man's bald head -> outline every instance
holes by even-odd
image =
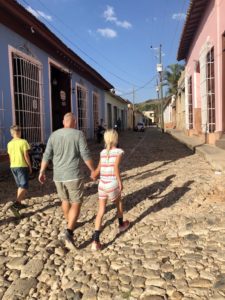
[[[64,128],[75,128],[76,124],[76,120],[74,114],[72,112],[68,112],[70,113],[66,113],[64,116],[63,121]]]

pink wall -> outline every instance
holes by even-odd
[[[194,75],[194,69],[195,61],[198,61],[200,57],[200,52],[205,43],[209,41],[212,46],[214,46],[215,66],[215,85],[216,107],[216,131],[222,131],[222,35],[225,30],[225,19],[223,15],[225,11],[225,1],[217,0],[211,0],[209,5],[201,22],[198,29],[197,29],[195,38],[194,38],[187,57],[186,64],[186,75],[191,75],[197,79],[196,83],[193,82],[193,95],[197,97],[194,101],[195,107],[201,107],[201,103],[200,88],[199,86],[200,82],[199,74]]]

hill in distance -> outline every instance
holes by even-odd
[[[157,99],[148,99],[150,100],[146,100],[146,101],[135,104],[135,106],[136,106],[138,110],[143,111],[157,110],[157,107],[161,101]]]

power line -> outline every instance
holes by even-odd
[[[103,69],[113,76],[122,81],[130,85],[132,85],[136,86],[137,85],[133,83],[124,79],[121,77],[115,74],[101,65],[94,59],[79,47],[72,41],[68,38],[59,30],[52,24],[46,20],[44,21],[50,26],[57,32],[66,40],[72,45],[80,51],[91,60],[97,65],[101,68]],[[30,6],[28,2],[26,0],[22,0],[26,5]],[[38,14],[38,12],[37,10],[32,8],[32,9]]]
[[[144,85],[133,90],[131,91],[133,92],[129,92],[121,95],[120,96],[130,95],[133,94],[133,93],[138,91],[144,88],[154,80],[157,76],[158,75],[154,75],[154,77],[152,77],[152,79],[144,84]]]
[[[171,54],[171,50],[172,50],[175,39],[178,29],[179,26],[181,22],[182,18],[181,16],[177,23],[176,29],[175,29],[171,45],[169,51],[169,57]],[[184,12],[183,12],[185,8],[186,0],[183,0],[182,8],[181,9],[181,10],[182,15]]]
[[[131,74],[124,70],[120,67],[115,65],[109,58],[104,55],[105,54],[99,51],[99,50],[86,40],[81,37],[78,33],[73,30],[75,29],[72,28],[67,24],[58,16],[48,7],[40,0],[37,0],[42,6],[44,8],[52,14],[55,18],[59,20],[61,24],[62,24],[72,32],[75,32],[78,37],[84,42],[91,48],[93,49],[99,54],[108,62],[114,67],[120,70],[124,73],[128,75],[132,75]]]

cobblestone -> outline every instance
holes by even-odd
[[[84,202],[75,234],[75,239],[78,250],[74,253],[67,250],[59,238],[65,227],[65,223],[60,206],[60,201],[56,195],[51,172],[49,172],[47,184],[42,188],[36,180],[31,181],[28,203],[30,208],[23,210],[21,220],[15,220],[11,213],[7,208],[7,203],[14,200],[15,186],[12,177],[0,182],[1,197],[0,212],[0,298],[6,300],[15,298],[23,300],[94,299],[131,299],[168,299],[172,300],[225,299],[225,230],[224,219],[225,215],[224,178],[223,172],[219,176],[213,172],[207,162],[197,154],[193,153],[166,134],[162,134],[155,129],[149,129],[144,133],[125,132],[121,134],[120,146],[126,151],[121,169],[124,186],[123,193],[125,216],[131,223],[129,230],[123,234],[119,234],[114,205],[108,203],[101,236],[104,246],[102,252],[91,252],[91,237],[93,232],[95,215],[97,210],[97,183],[89,182],[89,175],[85,167],[82,167],[86,180]],[[91,148],[96,164],[99,156],[100,146],[92,144]]]

